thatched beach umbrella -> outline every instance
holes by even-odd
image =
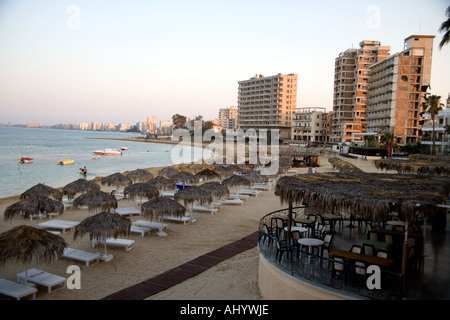
[[[219,199],[229,195],[229,188],[216,181],[209,181],[211,182],[206,182],[198,186],[201,189],[207,192],[209,192],[213,199],[215,198],[219,198]]]
[[[220,179],[220,175],[214,171],[210,169],[206,168],[208,169],[203,169],[203,170],[195,174],[195,177],[199,179],[208,180]]]
[[[225,166],[221,165],[223,166],[219,166],[213,169],[213,171],[217,173],[220,177],[224,178],[225,177],[229,177],[233,175],[233,171],[229,167]]]
[[[133,199],[137,196],[139,196],[141,201],[143,197],[144,197],[148,199],[159,196],[159,192],[158,189],[147,183],[135,183],[124,188],[124,194],[126,198],[127,196],[131,199]]]
[[[245,175],[244,177],[251,182],[254,183],[266,182],[268,179],[268,177],[263,175],[261,175],[261,173],[257,171],[251,171],[251,172]]]
[[[169,166],[159,170],[158,172],[158,176],[162,176],[166,178],[170,178],[173,175],[179,172],[179,171]]]
[[[154,175],[151,173],[143,169],[136,169],[126,174],[126,177],[131,178],[135,183],[138,182],[146,182],[154,178]]]
[[[122,216],[116,213],[105,212],[101,212],[83,220],[76,226],[73,238],[81,237],[88,233],[91,241],[104,241],[104,260],[109,261],[113,256],[107,254],[106,239],[109,238],[116,238],[122,235],[126,236],[129,235],[132,223],[130,219]]]
[[[90,191],[96,189],[100,189],[100,186],[94,182],[85,179],[79,178],[79,179],[65,185],[62,190],[63,195],[67,195],[69,199],[73,199],[77,193],[82,193]]]
[[[25,192],[21,194],[20,199],[25,199],[31,196],[34,196],[49,197],[59,201],[62,201],[62,192],[57,189],[51,187],[41,183],[39,183],[25,191]]]
[[[191,222],[195,221],[195,217],[193,215],[192,208],[195,202],[199,202],[201,204],[210,203],[213,201],[212,197],[210,193],[197,186],[190,186],[174,194],[174,199],[177,201],[183,201],[185,206],[190,205],[190,210]]]
[[[152,179],[145,183],[147,184],[154,187],[159,190],[164,189],[172,189],[176,187],[176,183],[162,176],[158,176]]]
[[[121,186],[125,186],[129,185],[133,183],[132,179],[126,176],[119,172],[117,172],[101,179],[101,184],[110,186],[112,185],[117,187],[117,189]]]
[[[30,226],[22,225],[13,228],[1,234],[0,235],[0,264],[4,264],[7,260],[15,260],[15,261],[26,264],[25,281],[28,279],[28,265],[34,262],[43,263],[48,263],[56,259],[62,255],[67,244],[63,238],[59,236],[42,229],[32,227]]]
[[[394,158],[381,159],[374,161],[375,167],[382,170],[394,170],[400,173],[414,173],[418,174],[441,175],[450,176],[450,156],[430,156],[426,157],[425,154],[418,158],[418,155],[412,155],[407,159],[392,159]]]
[[[167,197],[155,197],[144,203],[141,207],[141,211],[143,215],[151,221],[158,221],[160,217],[166,216],[183,217],[186,211],[185,207],[178,202],[174,200]],[[162,231],[161,227],[157,235],[162,236],[168,235]]]
[[[10,219],[17,215],[23,215],[25,219],[33,215],[45,214],[50,213],[55,213],[62,214],[64,210],[64,205],[60,202],[47,197],[34,195],[36,196],[31,196],[12,204],[5,209],[4,216],[5,219]]]
[[[198,178],[196,177],[192,174],[186,171],[181,171],[176,174],[172,175],[170,179],[175,182],[180,182],[184,185],[188,183],[194,183],[198,182]]]
[[[90,210],[94,209],[96,210],[100,208],[105,211],[109,212],[111,208],[115,210],[118,206],[118,202],[115,196],[100,190],[92,190],[82,195],[81,195],[74,200],[73,205],[75,207],[83,206],[87,206]]]

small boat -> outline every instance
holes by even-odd
[[[61,159],[58,163],[58,164],[63,165],[69,165],[74,164],[74,160],[66,159]]]
[[[117,148],[113,148],[115,149],[107,149],[97,150],[93,152],[94,154],[101,155],[121,155],[122,153],[122,152],[117,150]]]
[[[121,147],[121,150],[128,150],[128,148],[126,147]]]
[[[19,163],[31,163],[35,160],[33,158],[23,157],[19,159]]]

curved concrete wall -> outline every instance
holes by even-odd
[[[338,294],[316,287],[311,284],[304,282],[281,271],[273,264],[266,260],[264,256],[260,253],[259,256],[259,286],[261,294],[264,299],[271,300],[348,300],[353,298]]]

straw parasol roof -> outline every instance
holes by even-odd
[[[216,181],[209,181],[211,182],[206,182],[198,186],[200,190],[201,189],[210,193],[210,195],[214,198],[221,198],[227,196],[229,196],[229,188]]]
[[[157,221],[159,217],[166,215],[180,217],[184,215],[186,210],[185,207],[178,202],[174,200],[167,197],[155,197],[146,202],[141,206],[141,213],[152,221]]]
[[[82,195],[81,195],[74,200],[73,205],[75,207],[84,206],[88,206],[89,210],[96,209],[100,208],[105,211],[110,211],[111,208],[116,209],[118,206],[118,202],[115,196],[100,190],[92,190]]]
[[[33,215],[38,214],[53,213],[57,213],[62,214],[64,210],[64,205],[60,202],[47,197],[34,195],[14,203],[6,208],[4,214],[4,219],[12,219],[13,216],[18,215],[24,215],[24,218],[28,218]]]
[[[132,179],[126,176],[119,172],[117,172],[101,179],[101,184],[110,186],[112,185],[117,187],[121,186],[125,186],[129,185],[133,183]]]
[[[410,155],[408,159],[398,159],[394,158],[380,159],[375,161],[374,163],[377,169],[394,170],[400,173],[415,173],[420,174],[443,175],[450,176],[450,157],[448,156],[415,155]]]
[[[192,174],[186,171],[181,171],[176,174],[172,175],[170,179],[175,182],[182,182],[183,184],[188,183],[193,183],[198,182],[198,178],[196,177]]]
[[[169,166],[159,170],[158,172],[158,176],[162,176],[166,178],[170,178],[173,175],[179,172],[179,171]]]
[[[246,175],[245,174],[245,178],[251,182],[255,183],[259,182],[263,182],[268,180],[268,177],[266,176],[261,175],[260,172],[254,171],[252,171]]]
[[[162,176],[158,176],[152,179],[145,183],[156,188],[157,189],[165,189],[174,188],[176,187],[176,183]]]
[[[203,170],[195,174],[195,177],[199,179],[209,180],[216,179],[220,179],[220,175],[214,171],[210,169],[203,169]]]
[[[105,240],[108,238],[116,238],[122,235],[127,236],[129,235],[132,223],[130,219],[122,216],[116,213],[105,212],[101,212],[97,214],[84,219],[75,227],[75,231],[73,236],[74,240],[78,237],[81,237],[88,233],[91,241],[94,240],[100,241]],[[105,241],[104,246],[104,256],[107,257],[107,246]],[[109,258],[113,258],[111,254]]]
[[[233,172],[231,168],[221,165],[223,166],[219,166],[212,170],[215,172],[221,177],[229,177],[233,175]]]
[[[184,189],[176,193],[175,192],[174,199],[177,201],[183,201],[185,206],[189,204],[193,204],[194,202],[198,202],[202,204],[205,203],[211,203],[213,200],[211,194],[203,189],[198,187],[199,186],[192,186]]]
[[[150,198],[159,196],[159,192],[158,189],[147,183],[135,183],[133,184],[128,186],[124,188],[124,193],[125,197],[129,196],[130,199],[134,199],[137,195],[138,196],[142,199],[144,197],[150,199]]]
[[[351,163],[335,157],[333,157],[327,160],[331,163],[332,163],[333,167],[338,169],[341,172],[362,172],[364,171]]]
[[[62,192],[63,195],[67,195],[69,199],[73,199],[76,194],[86,192],[95,189],[100,189],[100,186],[94,182],[81,178],[79,178],[79,179],[67,184],[63,187]]]
[[[1,234],[0,235],[0,265],[11,259],[23,263],[28,264],[34,261],[39,262],[48,263],[52,261],[63,254],[64,249],[68,246],[63,238],[59,236],[42,229],[32,227],[32,226],[21,225],[13,228]]]
[[[416,213],[435,215],[440,209],[437,205],[444,204],[450,189],[450,180],[437,177],[428,177],[424,178],[416,175],[406,175],[378,174],[358,172],[348,172],[346,173],[319,173],[314,175],[306,174],[279,178],[274,193],[281,198],[281,202],[306,203],[324,212],[341,211],[347,210],[358,214],[371,221],[382,221],[390,211],[398,211],[404,219],[412,220]]]
[[[143,169],[136,169],[126,174],[126,177],[130,178],[134,181],[132,182],[146,182],[149,180],[154,178],[154,175],[151,173]]]
[[[62,192],[57,189],[51,187],[41,183],[38,184],[30,188],[23,193],[21,194],[20,199],[25,199],[31,196],[36,195],[44,197],[50,197],[56,200],[61,201],[62,201]]]
[[[81,237],[88,233],[90,240],[103,240],[110,237],[115,238],[122,235],[125,236],[129,235],[130,230],[132,222],[129,218],[120,215],[116,213],[104,212],[104,211],[99,213],[92,216],[88,217],[83,220],[75,227],[75,231],[73,236],[74,240],[78,237]]]
[[[241,185],[251,185],[251,182],[244,177],[239,175],[232,175],[231,177],[227,178],[222,181],[222,184],[228,187],[236,186]]]

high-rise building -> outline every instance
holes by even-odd
[[[295,110],[297,102],[297,74],[290,74],[284,75],[280,73],[276,75],[266,77],[262,75],[256,75],[248,80],[239,81],[238,94],[238,127],[244,130],[253,129],[257,131],[260,129],[279,129],[280,139],[290,139],[292,114]]]
[[[380,41],[366,41],[359,42],[360,49],[349,49],[339,54],[335,61],[334,93],[333,100],[333,115],[332,126],[330,134],[330,142],[334,143],[351,142],[355,133],[362,133],[366,132],[366,101],[369,66],[389,56],[390,46],[381,46]],[[360,135],[357,139],[361,139]]]
[[[231,107],[219,109],[219,113],[218,124],[219,125],[224,129],[235,129],[237,128],[238,108],[234,106],[231,106]]]
[[[368,132],[380,134],[387,131],[394,135],[396,143],[401,144],[415,143],[419,141],[422,117],[421,113],[425,96],[430,84],[433,43],[435,36],[423,35],[412,35],[405,39],[404,50],[370,66],[369,71],[369,85],[367,106]]]
[[[147,120],[146,131],[148,132],[152,132],[152,133],[156,132],[157,127],[156,126],[156,117],[154,116],[150,116],[146,118],[148,119]]]
[[[292,128],[291,139],[297,142],[310,144],[311,143],[323,143],[327,142],[328,130],[328,115],[326,108],[318,107],[305,107],[303,108],[297,108],[295,112],[292,115]]]

